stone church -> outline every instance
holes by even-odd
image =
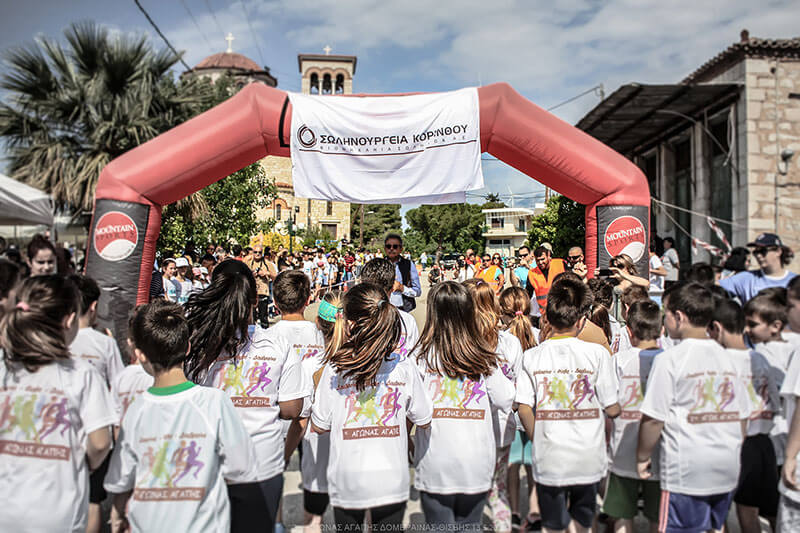
[[[278,190],[278,196],[269,207],[261,210],[258,215],[261,220],[275,219],[277,231],[285,231],[290,216],[294,215],[297,226],[301,229],[319,227],[329,233],[333,239],[350,239],[350,203],[299,198],[294,195],[292,181],[291,162],[289,158],[269,156],[260,161],[268,177],[273,178]],[[330,47],[325,47],[325,54],[298,54],[298,65],[302,80],[301,87],[304,94],[322,95],[352,94],[352,81],[356,68],[357,56],[330,55]],[[276,88],[279,80],[270,73],[269,67],[261,67],[251,59],[233,52],[231,45],[233,38],[229,33],[227,51],[215,54],[204,59],[184,75],[194,75],[209,76],[213,80],[224,74],[233,78],[236,86],[240,89],[249,83],[263,83]]]

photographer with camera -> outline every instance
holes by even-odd
[[[587,281],[588,268],[585,263],[584,253],[581,247],[576,246],[569,249],[566,260],[566,268],[577,275],[585,282]]]

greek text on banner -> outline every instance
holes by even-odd
[[[451,92],[408,96],[362,97],[314,96],[290,93],[289,97],[293,107],[291,135],[292,176],[295,195],[299,197],[366,203],[380,203],[394,198],[398,202],[408,198],[426,197],[427,203],[446,203],[459,193],[484,187],[480,161],[480,131],[478,96],[475,87]]]

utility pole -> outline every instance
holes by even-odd
[[[293,247],[294,227],[296,223],[296,215],[300,210],[299,206],[294,206],[293,210],[288,218],[287,225],[288,223],[289,247],[289,255],[292,255],[293,251]]]
[[[363,235],[364,213],[364,204],[360,204],[360,218],[359,241],[359,248],[363,248],[364,244]]]

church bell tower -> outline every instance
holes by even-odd
[[[331,46],[327,46],[323,49],[326,54],[298,54],[298,64],[302,79],[302,93],[314,95],[341,95],[352,94],[352,80],[356,70],[357,57],[346,55],[331,55]]]

